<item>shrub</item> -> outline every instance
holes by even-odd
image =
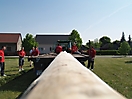
[[[117,50],[97,50],[96,53],[96,55],[119,55],[119,51]]]

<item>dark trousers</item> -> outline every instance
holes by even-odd
[[[88,59],[88,64],[87,68],[89,68],[89,70],[91,66],[91,69],[95,69],[94,68],[94,60]]]
[[[23,57],[19,57],[19,66],[23,66],[24,64],[24,58]]]
[[[2,77],[4,75],[5,63],[4,62],[0,62],[0,71]]]

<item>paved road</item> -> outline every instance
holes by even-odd
[[[19,58],[19,56],[5,56],[5,58]],[[24,57],[29,57],[27,56],[26,56]]]

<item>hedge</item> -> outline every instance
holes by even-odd
[[[119,55],[119,53],[120,55],[119,50],[96,50],[96,55]]]

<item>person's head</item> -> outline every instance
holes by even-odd
[[[34,48],[35,50],[39,48],[37,47],[36,45]]]
[[[76,42],[74,42],[73,44],[75,47],[76,43]]]
[[[21,50],[24,50],[24,47],[21,47]]]
[[[93,46],[90,46],[90,49],[93,49]]]
[[[1,48],[2,50],[6,50],[6,46],[2,46]]]
[[[36,49],[34,48],[36,47],[32,47],[32,50]]]

